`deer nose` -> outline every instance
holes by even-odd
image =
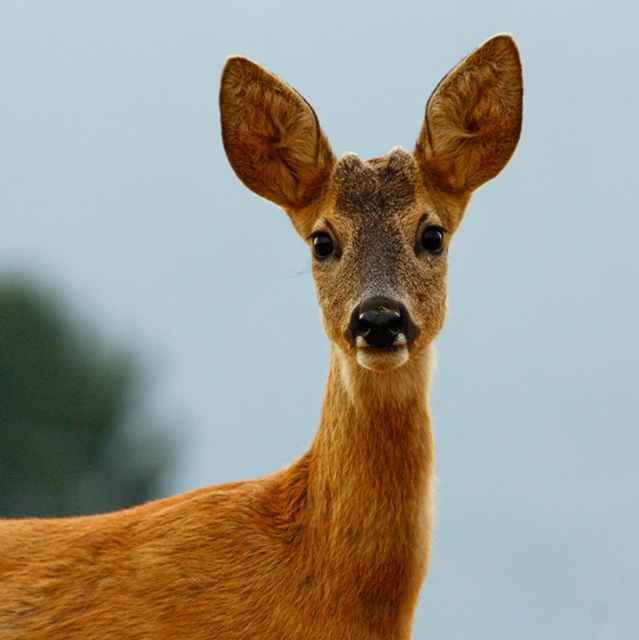
[[[394,342],[400,331],[401,315],[398,311],[388,309],[382,308],[364,312],[359,315],[359,334],[372,346],[380,347],[389,346]]]
[[[352,315],[349,330],[349,336],[353,344],[357,344],[357,338],[362,337],[370,347],[384,348],[392,346],[401,333],[406,333],[407,317],[407,312],[401,304],[389,299],[377,297],[365,301],[356,308]]]

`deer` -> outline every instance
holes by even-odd
[[[497,34],[467,56],[441,80],[427,102],[424,122],[412,153],[396,146],[388,155],[363,161],[351,152],[335,158],[311,105],[286,83],[247,57],[230,56],[223,69],[219,98],[223,146],[234,172],[251,191],[283,208],[309,248],[321,320],[330,342],[329,372],[317,433],[307,451],[289,466],[257,479],[207,487],[111,513],[56,519],[7,519],[0,521],[0,636],[5,640],[211,639],[236,640],[404,640],[410,637],[414,611],[428,565],[434,501],[434,440],[429,409],[429,387],[434,364],[434,342],[447,314],[447,252],[473,191],[503,170],[518,144],[522,123],[523,77],[518,49],[511,35]]]

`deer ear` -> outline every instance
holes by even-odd
[[[220,91],[220,106],[223,144],[230,164],[242,182],[257,194],[287,209],[299,208],[313,201],[320,193],[334,163],[334,158],[327,140],[321,130],[313,109],[297,92],[277,77],[245,57],[233,56],[227,60],[222,75]]]
[[[414,153],[426,178],[445,190],[461,195],[468,195],[480,185],[496,176],[508,162],[519,140],[522,122],[523,85],[521,64],[517,47],[511,36],[500,34],[491,38],[464,59],[440,82],[427,102],[425,119]]]

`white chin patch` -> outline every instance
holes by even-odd
[[[402,365],[408,360],[409,356],[408,348],[405,344],[391,347],[386,349],[378,349],[358,344],[356,350],[356,358],[358,363],[365,368],[376,371],[388,371],[396,368]]]

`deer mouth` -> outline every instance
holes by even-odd
[[[404,364],[409,359],[408,341],[404,333],[398,333],[393,343],[388,345],[381,346],[369,344],[363,336],[356,336],[355,353],[358,364],[368,369],[376,371],[388,371],[396,368]]]

